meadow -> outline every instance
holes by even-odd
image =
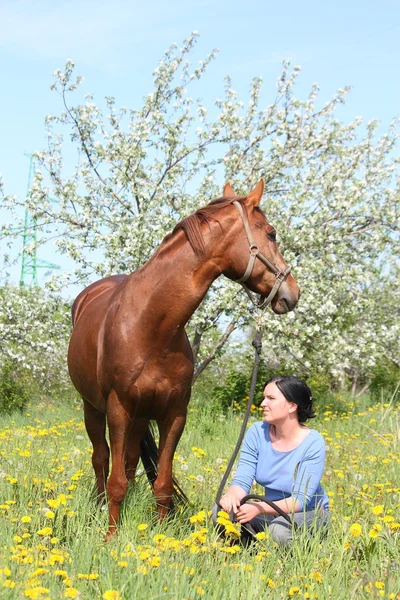
[[[187,426],[175,457],[175,474],[190,500],[190,505],[182,506],[164,523],[159,523],[155,515],[155,505],[144,474],[140,472],[124,503],[118,539],[104,543],[108,511],[97,507],[92,494],[94,481],[91,463],[91,449],[84,427],[82,410],[79,404],[64,406],[49,401],[29,406],[27,412],[0,418],[0,599],[48,599],[69,598],[119,600],[155,598],[165,600],[286,598],[355,599],[400,599],[400,413],[389,397],[372,406],[367,397],[347,402],[339,397],[334,405],[324,407],[311,424],[326,438],[327,460],[323,484],[330,496],[332,520],[327,538],[299,535],[291,549],[278,549],[264,533],[248,548],[242,548],[238,540],[238,526],[233,527],[225,539],[219,539],[208,518],[216,491],[237,438],[242,418],[240,406],[226,416],[214,408],[191,404]],[[251,420],[259,420],[258,409],[254,407]]]

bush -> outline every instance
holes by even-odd
[[[23,411],[27,403],[31,396],[31,384],[29,376],[25,373],[21,373],[12,362],[6,362],[0,369],[0,414],[10,414],[16,410]]]
[[[390,396],[395,393],[394,401],[400,401],[400,389],[399,385],[400,381],[400,368],[392,362],[387,360],[384,360],[374,367],[373,376],[369,389],[371,397],[375,401],[380,399],[385,396]]]

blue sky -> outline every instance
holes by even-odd
[[[224,75],[231,75],[236,89],[245,97],[251,77],[262,75],[267,92],[271,89],[271,100],[283,58],[303,67],[297,86],[297,96],[304,97],[314,81],[321,86],[320,99],[325,102],[340,87],[349,85],[353,88],[347,104],[340,116],[346,122],[360,115],[367,121],[376,116],[385,128],[393,117],[400,115],[400,79],[398,75],[400,60],[400,5],[397,0],[339,0],[329,3],[306,0],[279,2],[263,1],[179,0],[143,2],[123,0],[52,0],[0,0],[0,70],[1,76],[0,113],[0,172],[4,180],[6,192],[21,196],[26,193],[29,162],[24,155],[45,146],[44,116],[61,112],[60,98],[50,89],[53,71],[64,66],[67,57],[76,62],[76,72],[85,77],[83,91],[93,92],[98,100],[109,94],[115,96],[118,105],[137,108],[141,99],[151,88],[151,74],[166,48],[173,42],[179,43],[195,29],[201,34],[194,57],[201,59],[216,47],[220,50],[217,60],[212,63],[198,90],[208,105],[222,93]],[[60,264],[66,269],[69,265],[48,247],[44,258]],[[20,271],[17,267],[12,273],[13,280],[18,280]]]

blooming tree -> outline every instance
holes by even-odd
[[[241,101],[229,76],[225,79],[224,95],[208,110],[202,101],[189,97],[190,89],[203,77],[215,51],[194,68],[187,59],[196,41],[195,33],[179,47],[172,45],[153,73],[153,88],[138,109],[117,108],[114,97],[106,97],[103,109],[91,95],[74,105],[71,98],[79,93],[80,78],[74,76],[74,64],[70,60],[63,71],[56,71],[53,88],[60,96],[63,107],[60,115],[46,117],[48,149],[36,153],[37,172],[30,196],[24,200],[3,196],[2,205],[10,210],[28,206],[44,236],[58,232],[57,248],[76,262],[76,270],[67,279],[90,280],[118,272],[130,272],[146,262],[167,232],[182,218],[221,194],[223,182],[230,181],[237,194],[246,193],[261,176],[265,181],[264,210],[278,232],[280,248],[303,292],[296,311],[280,318],[268,311],[263,317],[267,349],[307,373],[319,368],[340,379],[366,376],[382,353],[399,364],[398,329],[399,284],[398,279],[399,184],[398,121],[394,121],[387,132],[378,136],[378,121],[363,124],[361,117],[345,125],[335,116],[350,90],[341,88],[326,104],[319,104],[317,84],[305,99],[295,97],[295,83],[300,69],[284,62],[273,102],[263,105],[261,77],[251,80],[249,98]],[[226,280],[218,279],[188,325],[199,374],[222,348],[234,330],[250,323],[255,315],[240,287]],[[2,233],[12,239],[16,230],[5,226]],[[48,198],[56,196],[58,205]]]
[[[46,292],[38,288],[33,288],[22,289],[6,283],[0,289],[0,372],[5,366],[13,373],[13,377],[17,378],[22,374],[29,375],[39,383],[41,390],[45,392],[51,389],[55,383],[59,388],[68,382],[68,376],[65,358],[67,343],[71,328],[70,319],[70,310],[65,301],[57,294]]]

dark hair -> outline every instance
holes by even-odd
[[[315,418],[315,412],[312,405],[312,394],[310,389],[304,381],[297,377],[293,376],[277,376],[279,375],[273,377],[266,382],[265,386],[270,383],[274,383],[289,402],[295,403],[298,407],[297,413],[299,422],[302,423],[311,418]]]

